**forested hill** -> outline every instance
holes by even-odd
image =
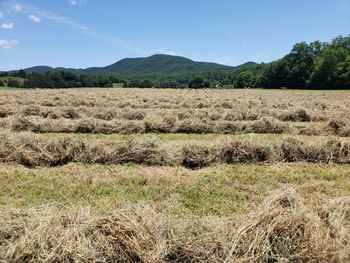
[[[278,88],[301,89],[350,89],[350,35],[345,37],[340,36],[335,38],[330,42],[315,41],[310,43],[302,42],[294,45],[289,54],[274,62],[257,64],[253,62],[249,62],[237,67],[231,67],[214,63],[196,62],[183,57],[164,55],[155,55],[145,58],[134,58],[124,59],[114,64],[99,68],[77,69],[52,68],[43,66],[12,72],[4,72],[0,74],[0,85],[17,86],[28,88],[56,88],[110,86],[114,83],[123,83],[123,87],[137,87],[144,88],[148,87],[171,88],[207,88],[211,87],[240,88],[248,87],[255,88]],[[22,78],[22,83],[9,80],[7,76]]]
[[[135,74],[169,74],[191,72],[195,73],[198,72],[217,71],[226,70],[228,71],[234,69],[231,67],[214,63],[202,62],[196,62],[184,57],[158,54],[149,57],[141,58],[127,58],[119,61],[114,64],[108,66],[103,68],[92,68],[84,70],[86,72],[93,72],[97,70],[108,72],[122,73]]]
[[[157,54],[148,57],[136,58],[126,58],[105,67],[93,67],[85,69],[52,68],[47,66],[40,66],[23,69],[27,73],[45,73],[54,70],[58,71],[62,70],[67,71],[83,73],[113,73],[136,74],[168,74],[193,73],[203,72],[226,71],[234,70],[234,67],[207,62],[196,62],[187,58],[179,56],[174,56],[161,54]]]

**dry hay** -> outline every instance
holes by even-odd
[[[63,165],[73,161],[85,149],[85,145],[81,142],[68,139],[62,139],[55,141],[49,141],[42,140],[37,137],[23,135],[25,136],[10,136],[2,133],[0,136],[1,141],[0,144],[0,162],[15,162],[29,167],[42,166],[54,166]]]
[[[177,120],[174,116],[168,116],[160,117],[154,114],[152,114],[145,117],[144,122],[145,132],[162,133],[171,133]]]
[[[40,107],[35,105],[30,105],[32,106],[28,106],[24,108],[21,112],[22,115],[25,116],[39,116],[41,115],[41,111]]]
[[[158,137],[154,136],[147,136],[140,139],[134,139],[126,143],[126,145],[120,147],[115,149],[111,157],[110,162],[113,163],[124,163],[128,162],[139,163],[147,165],[168,165],[172,164],[171,152],[167,151],[162,145]]]
[[[350,135],[350,121],[343,118],[335,118],[330,120],[325,128],[325,130],[330,132],[332,134],[340,136],[349,137]]]
[[[117,115],[116,111],[111,109],[101,109],[101,110],[97,112],[94,116],[96,119],[104,120],[108,120],[106,121],[114,119]]]
[[[209,165],[217,161],[217,153],[215,148],[210,147],[203,145],[187,145],[182,148],[182,160],[181,164],[186,167],[188,168],[195,169],[201,168]]]
[[[281,147],[284,161],[289,162],[306,161],[310,162],[335,163],[349,163],[350,159],[350,144],[336,139],[329,139],[321,143],[308,144],[302,141],[296,139],[292,137],[288,137],[282,142]]]
[[[282,134],[323,135],[333,135],[347,137],[350,133],[350,129],[348,125],[340,129],[336,132],[327,126],[326,129],[319,123],[313,123],[301,124],[298,122],[293,125],[278,120],[270,117],[264,117],[260,120],[247,122],[241,121],[235,121],[219,120],[213,121],[208,118],[187,118],[182,120],[174,115],[165,116],[158,113],[151,113],[142,120],[129,120],[113,118],[108,113],[104,112],[98,113],[91,117],[83,117],[76,119],[59,118],[59,113],[51,111],[44,111],[43,117],[33,116],[25,116],[25,117],[14,115],[3,118],[4,122],[4,128],[10,129],[15,132],[26,131],[30,131],[38,133],[82,133],[105,134],[132,134],[155,133],[171,133],[204,134],[212,133],[221,134],[251,133],[264,134]]]
[[[274,133],[276,134],[289,133],[290,129],[289,125],[281,122],[278,120],[272,117],[264,117],[259,120],[253,123],[246,128],[245,132],[250,132],[262,134],[267,133]]]
[[[237,225],[237,229],[232,238],[232,245],[227,262],[237,258],[244,262],[343,262],[350,260],[349,247],[349,240],[343,237],[349,238],[349,228],[345,225],[345,221],[349,223],[349,218],[343,221],[344,208],[341,203],[336,203],[334,207],[325,207],[323,213],[330,214],[332,221],[328,220],[326,221],[316,212],[312,210],[304,204],[300,196],[296,193],[294,189],[288,189],[274,194],[269,198],[257,209],[243,218]],[[350,206],[346,206],[346,213],[349,213]],[[350,199],[344,199],[348,203]]]
[[[0,107],[0,118],[4,118],[7,117],[12,113],[8,112],[10,111],[4,108]]]
[[[308,112],[304,109],[300,108],[283,114],[282,115],[280,118],[281,120],[286,121],[303,122],[309,122],[313,119],[312,118]]]
[[[38,135],[28,133],[18,134],[0,133],[0,163],[12,162],[25,165],[29,167],[42,166],[53,166],[62,165],[72,162],[112,164],[129,163],[127,162],[149,165],[181,165],[193,169],[201,168],[216,163],[239,163],[246,162],[251,163],[274,162],[296,162],[333,163],[350,163],[350,143],[335,139],[330,139],[321,142],[307,143],[290,137],[281,142],[258,142],[250,140],[217,140],[207,144],[201,143],[191,143],[174,147],[171,143],[162,143],[156,135],[149,135],[123,142],[112,142],[95,139],[75,140],[70,138],[58,139],[45,139]]]
[[[79,113],[76,109],[72,108],[66,108],[62,110],[61,115],[63,118],[70,119],[79,119],[81,117]]]
[[[221,231],[218,226],[207,220],[195,219],[191,221],[185,220],[178,221],[168,217],[156,211],[146,204],[141,204],[128,205],[110,216],[99,218],[92,215],[88,208],[74,209],[64,212],[52,207],[45,207],[23,211],[6,207],[1,208],[0,221],[0,260],[8,262],[133,262],[217,262],[221,246],[214,234],[215,230]],[[208,234],[208,227],[213,234]]]
[[[199,134],[214,133],[215,126],[213,124],[209,122],[205,122],[201,120],[193,119],[187,119],[178,123],[176,128],[175,129],[176,133],[182,133],[195,134]]]
[[[306,205],[294,189],[288,188],[274,192],[261,206],[244,216],[228,218],[201,218],[190,216],[186,218],[176,218],[165,215],[145,204],[130,204],[110,215],[99,217],[94,216],[88,208],[74,208],[64,211],[48,206],[23,210],[6,207],[0,207],[0,261],[7,262],[200,262],[348,262],[350,258],[349,242],[350,238],[350,198],[340,198],[332,200],[317,212]]]

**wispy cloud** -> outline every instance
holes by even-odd
[[[1,26],[1,28],[9,30],[14,28],[14,24],[10,22],[8,23],[3,23]]]
[[[10,40],[2,39],[0,39],[0,48],[7,49],[9,49],[19,44],[19,41],[14,39]]]
[[[13,9],[18,12],[22,12],[23,10],[23,6],[20,4],[15,4],[14,6],[13,4]]]
[[[15,5],[10,2],[5,2],[1,4],[8,9],[7,12],[15,11],[15,12],[27,14],[28,16],[32,21],[37,23],[43,21],[41,20],[46,20],[51,21],[58,24],[62,24],[79,30],[87,30],[87,27],[76,22],[70,18],[64,16],[60,16],[48,10],[41,9],[31,5],[25,4],[15,4]],[[83,2],[81,1],[76,1],[79,2]]]
[[[40,23],[41,19],[41,18],[37,16],[32,14],[33,15],[29,15],[28,17],[31,21],[36,23]]]
[[[44,10],[32,7],[26,6],[25,8],[25,12],[27,13],[36,14],[34,15],[40,18],[51,21],[55,23],[61,24],[80,30],[87,30],[87,27],[83,25],[76,22],[68,17],[62,16],[60,16],[50,11],[46,10]]]
[[[74,29],[78,32],[96,40],[125,49],[134,53],[141,56],[148,55],[155,52],[148,50],[140,49],[133,46],[121,39],[117,37],[97,31],[91,29],[85,25],[78,22],[70,18],[65,16],[61,16],[49,10],[42,9],[32,5],[19,3],[14,5],[13,2],[2,2],[1,5],[6,8],[7,12],[15,12],[25,14],[34,22],[40,22],[49,21],[55,24],[59,25],[63,25]],[[84,3],[87,0],[68,0],[70,4],[75,5]],[[169,51],[163,53],[175,54],[176,52]]]
[[[225,65],[234,65],[235,61],[235,60],[230,57],[216,57],[218,58],[213,58],[212,60],[213,62]]]
[[[205,61],[217,63],[219,64],[232,66],[237,65],[238,62],[236,58],[227,56],[206,56],[205,54],[205,56],[198,54],[194,57],[195,62],[196,61]]]
[[[139,49],[118,38],[105,33],[97,32],[87,28],[86,30],[81,30],[80,32],[96,40],[104,43],[108,43],[115,46],[120,47],[137,54],[140,55],[145,55],[149,53],[150,52],[144,51],[146,50]]]
[[[161,49],[154,49],[150,50],[149,52],[146,52],[150,54],[149,55],[157,53],[155,54],[163,54],[175,56],[180,55],[177,52],[169,50]]]
[[[88,30],[88,27],[77,22],[67,17],[59,16],[47,13],[41,13],[42,17],[46,19],[59,24],[63,24],[65,25],[79,30],[82,31]]]
[[[72,5],[76,5],[81,4],[85,1],[81,0],[68,0],[68,2]]]

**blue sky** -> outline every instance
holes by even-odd
[[[288,52],[294,43],[303,41],[310,42],[315,40],[328,41],[337,36],[350,34],[350,0],[143,0],[6,0],[0,1],[0,70],[6,70],[24,68],[36,65],[45,65],[83,68],[93,66],[106,66],[126,57],[140,57],[158,53],[162,53],[185,56],[198,61],[211,61],[231,65],[237,65],[248,61],[267,62],[280,58]]]

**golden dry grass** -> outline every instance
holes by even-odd
[[[271,195],[261,206],[241,218],[193,218],[179,219],[166,216],[147,205],[142,204],[130,205],[108,216],[98,217],[91,214],[89,210],[76,208],[72,211],[65,212],[49,207],[25,210],[19,210],[5,207],[1,208],[0,219],[0,259],[7,262],[170,262],[279,262],[283,261],[294,262],[344,262],[349,260],[349,224],[350,200],[343,198],[329,201],[319,212],[306,205],[294,189],[285,189]]]
[[[293,134],[350,136],[349,120],[350,112],[347,106],[350,102],[348,92],[342,91],[312,92],[300,91],[242,90],[203,90],[195,91],[189,90],[135,89],[80,89],[77,90],[2,91],[0,101],[0,127],[17,131],[31,131],[39,133],[102,133],[106,134],[117,133],[126,134],[154,132],[159,133],[226,133],[230,134],[239,133],[288,133]]]
[[[0,262],[350,262],[349,236],[350,192],[349,168],[350,160],[350,95],[344,91],[205,90],[120,89],[73,89],[61,90],[0,91],[0,219]]]
[[[192,143],[185,141],[179,144],[162,142],[157,136],[146,136],[137,138],[124,142],[116,142],[93,139],[76,140],[68,138],[54,139],[43,139],[40,135],[30,134],[20,134],[0,133],[0,163],[18,163],[29,167],[44,166],[55,166],[64,165],[72,162],[108,164],[131,163],[136,163],[148,165],[172,165],[176,166],[181,165],[188,168],[195,169],[218,163],[235,163],[294,162],[335,163],[350,163],[350,142],[330,138],[322,141],[306,142],[292,137],[287,137],[281,141],[271,142],[272,141],[258,142],[252,140],[242,139],[237,140],[221,139],[210,142]]]

